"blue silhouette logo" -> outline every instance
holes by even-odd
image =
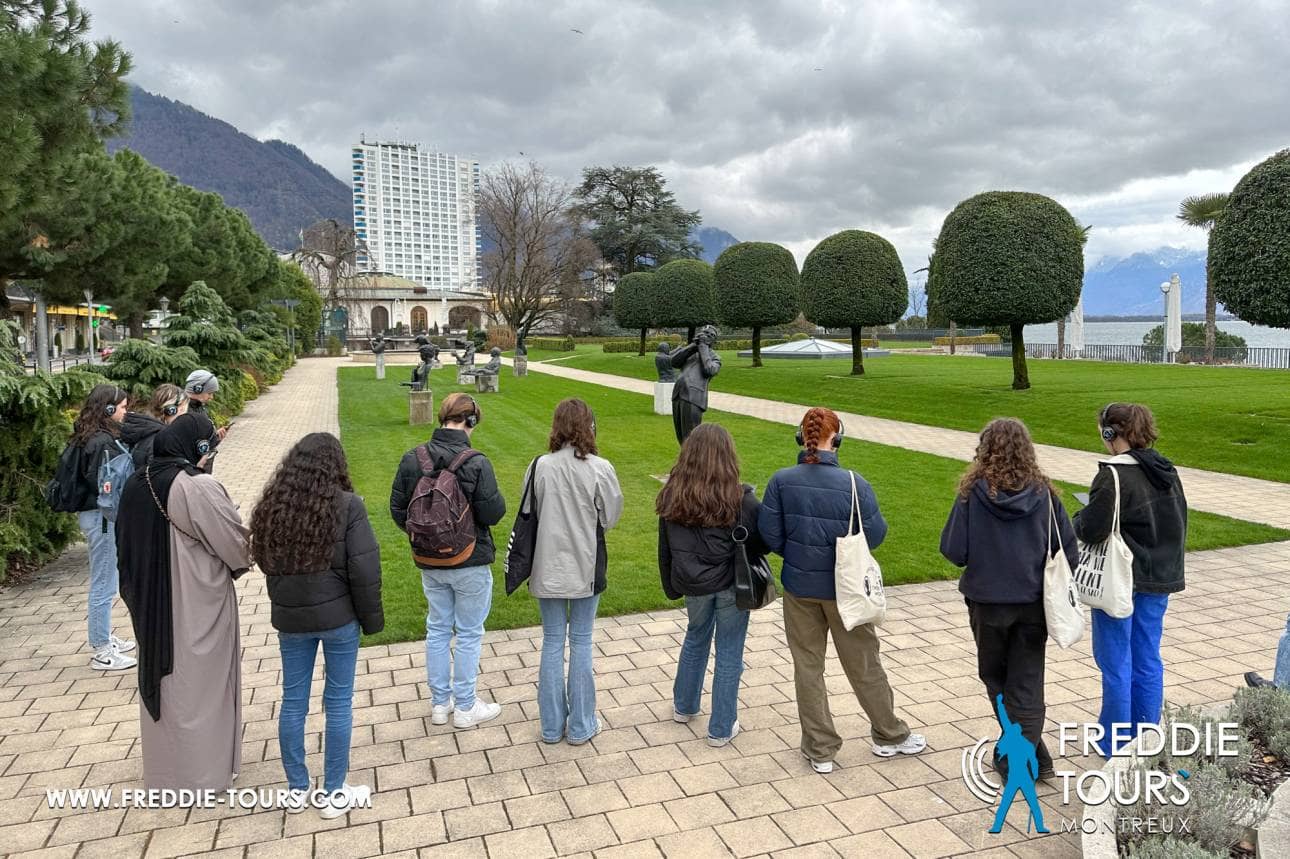
[[[996,758],[1007,762],[1007,775],[993,825],[989,830],[992,834],[1001,832],[1005,819],[1018,791],[1025,797],[1037,833],[1044,834],[1050,832],[1044,825],[1042,810],[1037,799],[1036,784],[1038,773],[1038,764],[1034,744],[1025,738],[1019,725],[1008,718],[1002,693],[995,698],[1002,732],[996,744]]]

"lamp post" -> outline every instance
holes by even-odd
[[[97,363],[96,356],[94,321],[94,310],[92,300],[93,296],[91,288],[83,291],[87,306],[87,341],[89,352],[89,362],[92,366]]]
[[[163,342],[164,332],[168,318],[168,309],[171,301],[164,294],[159,300],[160,317],[158,321],[156,341],[159,345]]]

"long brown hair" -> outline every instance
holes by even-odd
[[[663,519],[692,527],[732,527],[738,519],[744,491],[739,479],[739,464],[732,437],[727,430],[719,425],[705,423],[696,428],[687,438],[663,488],[656,499],[656,512]]]
[[[114,438],[119,437],[120,425],[108,412],[109,406],[113,409],[122,408],[119,404],[127,397],[127,393],[121,388],[113,384],[99,384],[94,387],[84,401],[82,408],[74,423],[74,443],[83,446],[98,432],[106,432]]]
[[[270,575],[323,572],[330,566],[339,520],[348,513],[339,507],[338,498],[343,491],[353,491],[344,451],[338,439],[329,433],[310,433],[296,443],[286,455],[269,481],[252,514],[250,526],[252,555],[262,571]]]
[[[803,462],[815,464],[819,462],[819,447],[830,435],[839,432],[841,428],[841,422],[835,412],[826,408],[816,407],[808,410],[802,420],[800,427],[806,455]]]
[[[593,412],[585,402],[577,398],[569,398],[560,402],[554,412],[551,432],[549,438],[549,451],[553,453],[568,445],[574,448],[576,458],[584,460],[590,455],[598,454],[595,433],[595,420]]]
[[[958,491],[960,497],[967,497],[976,481],[981,479],[986,482],[990,496],[994,497],[998,490],[1019,491],[1031,486],[1041,486],[1056,494],[1052,483],[1039,467],[1036,451],[1027,428],[1020,420],[1013,418],[994,419],[981,431],[975,457],[960,480]]]
[[[1150,448],[1159,437],[1153,414],[1149,408],[1140,404],[1122,403],[1110,403],[1099,413],[1099,426],[1105,429],[1111,429],[1133,449]]]

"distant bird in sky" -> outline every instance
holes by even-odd
[[[818,72],[823,71],[823,68],[821,67],[816,67],[815,66],[814,71]]]
[[[526,154],[523,151],[519,151],[519,156],[520,154],[522,156]]]
[[[579,29],[575,28],[571,28],[571,31],[580,35],[586,35]]]

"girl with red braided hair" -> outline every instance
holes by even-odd
[[[870,723],[873,754],[883,757],[917,754],[926,748],[925,738],[912,732],[895,713],[893,695],[880,659],[878,637],[872,624],[863,624],[847,631],[838,613],[834,578],[836,540],[850,530],[854,484],[862,526],[869,548],[876,548],[886,536],[887,528],[871,485],[860,475],[840,467],[838,455],[844,432],[837,414],[826,408],[812,408],[805,414],[798,432],[798,465],[777,471],[767,486],[758,522],[764,544],[784,559],[782,574],[785,630],[794,665],[796,695],[802,732],[801,751],[818,774],[830,773],[842,740],[833,725],[824,678],[827,637],[831,635],[844,671]]]

